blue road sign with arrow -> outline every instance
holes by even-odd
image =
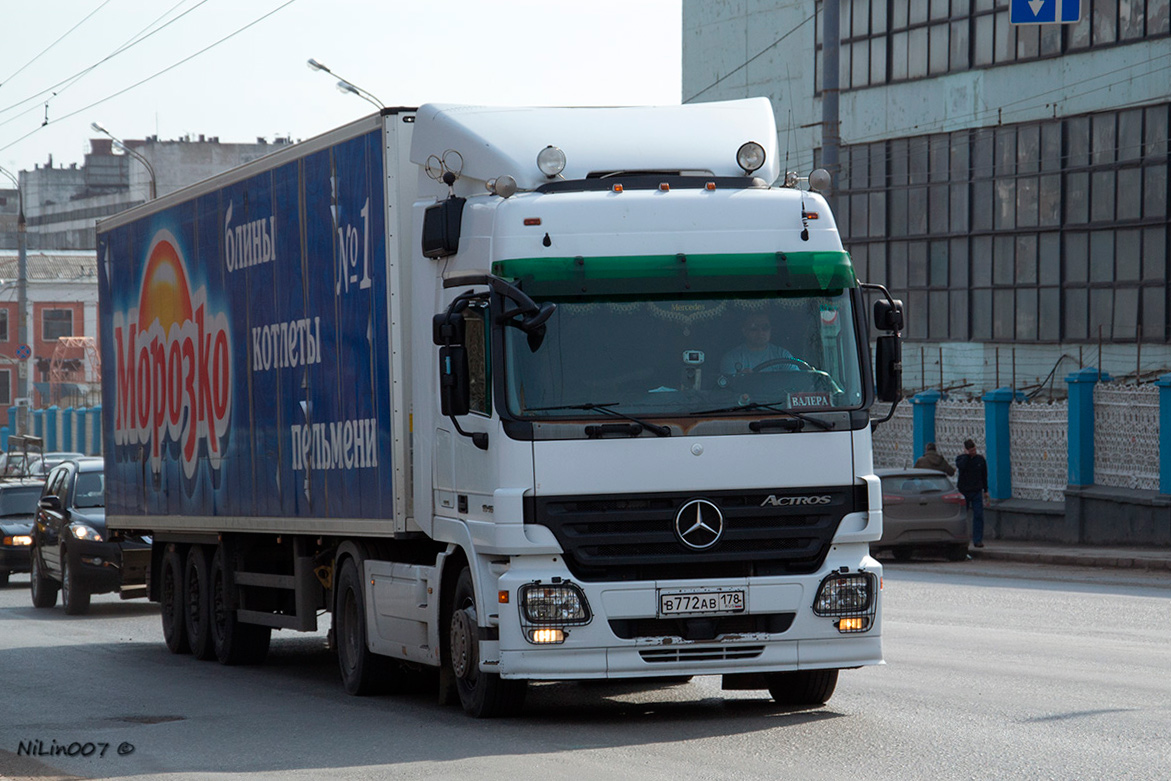
[[[1010,0],[1010,24],[1051,24],[1055,23],[1070,24],[1079,22],[1081,17],[1081,0]]]

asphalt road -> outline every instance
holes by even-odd
[[[26,576],[15,576],[0,597],[0,778],[206,778],[212,773],[251,778],[410,779],[690,778],[905,779],[1171,779],[1171,578],[1166,574],[971,562],[886,564],[884,639],[887,666],[843,672],[833,701],[818,710],[778,708],[761,692],[721,692],[717,676],[665,687],[628,684],[545,684],[533,687],[523,719],[474,722],[456,708],[438,706],[431,693],[355,699],[342,691],[334,658],[325,648],[324,634],[276,633],[268,663],[258,668],[232,668],[170,655],[162,644],[156,605],[97,596],[89,616],[68,618],[59,607],[45,612],[31,608]],[[26,756],[60,747],[78,754]]]

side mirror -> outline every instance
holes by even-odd
[[[878,400],[884,402],[897,402],[901,397],[902,364],[901,359],[901,338],[895,335],[886,335],[876,338],[876,353],[875,370]]]
[[[40,499],[39,504],[42,509],[57,512],[61,512],[63,508],[60,496],[55,495],[46,495]]]
[[[468,361],[466,348],[461,345],[452,345],[439,348],[440,391],[441,411],[443,415],[452,417],[466,415],[470,410],[470,387]]]
[[[902,301],[898,300],[878,299],[874,305],[874,320],[876,328],[883,331],[901,331],[904,326]]]

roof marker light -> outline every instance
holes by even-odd
[[[547,146],[538,153],[536,162],[539,170],[549,178],[553,178],[561,174],[566,165],[567,159],[565,153],[560,148],[550,145]]]
[[[670,189],[669,183],[664,182],[659,184],[659,190],[667,193]]]
[[[716,184],[714,181],[710,181],[705,184],[705,189],[708,191],[716,191]]]
[[[623,184],[614,184],[611,190],[615,193],[623,193]]]
[[[750,141],[743,144],[738,150],[736,156],[737,163],[749,176],[764,165],[766,154],[762,145],[754,141]]]

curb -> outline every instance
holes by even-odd
[[[971,549],[970,553],[973,559],[981,559],[1050,564],[1054,565],[1145,570],[1159,572],[1171,572],[1171,558],[1162,558],[1131,555],[1127,553],[1117,553],[1113,554],[1105,552],[1079,553],[992,550],[986,549]]]

